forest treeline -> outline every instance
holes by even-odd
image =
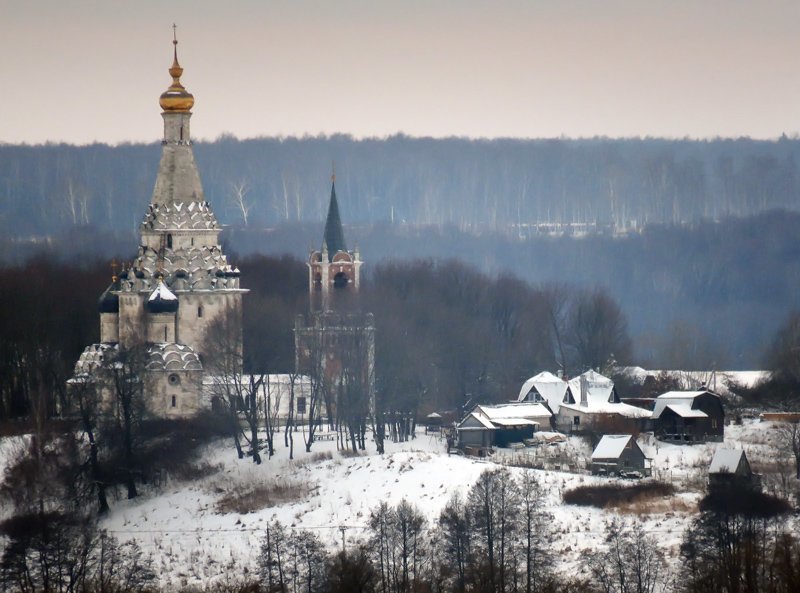
[[[545,368],[577,374],[588,368],[604,368],[615,361],[626,363],[634,358],[625,315],[604,290],[585,290],[559,285],[532,286],[509,274],[491,278],[474,267],[457,261],[414,260],[390,262],[365,279],[359,307],[374,314],[376,333],[376,360],[375,379],[382,412],[410,416],[448,408],[458,414],[466,403],[505,401],[514,397],[526,378]],[[39,414],[48,418],[66,407],[66,383],[83,348],[99,340],[98,297],[109,282],[111,271],[103,260],[82,268],[35,259],[21,267],[0,269],[0,329],[0,420]],[[249,373],[294,373],[295,355],[293,327],[295,316],[308,310],[306,265],[292,257],[249,256],[240,262],[251,280],[241,284],[250,289],[243,302],[244,370]]]
[[[748,216],[772,209],[800,210],[800,141],[784,137],[777,141],[737,140],[594,139],[490,140],[412,138],[401,135],[380,139],[359,139],[338,135],[296,138],[261,138],[241,141],[225,135],[213,142],[197,142],[194,147],[207,196],[225,223],[258,227],[323,219],[327,206],[327,181],[334,161],[344,220],[359,225],[393,221],[416,225],[453,225],[459,228],[530,234],[531,225],[585,223],[602,230],[635,228],[650,224],[682,224],[733,216]],[[102,231],[135,231],[151,194],[159,159],[159,144],[0,146],[0,232],[22,237],[43,237],[76,225],[91,225]]]
[[[418,417],[434,410],[451,410],[457,417],[468,404],[513,400],[524,380],[542,370],[559,371],[573,377],[591,367],[610,374],[614,366],[638,363],[656,367],[661,360],[637,348],[631,337],[625,311],[607,290],[562,283],[531,284],[509,273],[491,276],[462,260],[389,260],[364,278],[359,307],[374,314],[376,349],[375,380],[381,412],[390,417]],[[108,262],[100,259],[74,266],[38,257],[21,266],[0,268],[0,419],[52,417],[65,407],[66,383],[83,348],[99,340],[98,298],[112,278]],[[239,259],[243,272],[242,285],[250,289],[243,302],[243,364],[247,373],[290,373],[294,371],[294,316],[308,311],[307,269],[298,258],[253,255]],[[778,391],[796,393],[800,368],[796,355],[800,342],[797,314],[782,319],[781,329],[772,333],[761,355],[770,369],[784,370]],[[694,355],[689,347],[704,347],[690,327],[664,337],[655,354],[665,358]],[[776,393],[767,398],[778,402]]]
[[[761,355],[800,291],[800,215],[798,163],[800,141],[711,140],[705,141],[648,139],[518,140],[417,139],[403,136],[363,140],[336,136],[239,140],[229,137],[194,145],[207,197],[226,228],[223,239],[229,252],[303,255],[318,245],[328,201],[330,165],[335,160],[339,201],[350,247],[359,245],[368,270],[377,270],[386,258],[461,258],[493,276],[507,269],[530,283],[563,283],[591,290],[600,285],[623,307],[636,348],[643,359],[678,368],[759,368]],[[133,253],[141,217],[150,198],[161,148],[156,144],[111,145],[77,145],[0,146],[0,262],[20,264],[43,250],[54,260],[74,262],[103,255]],[[547,224],[579,224],[555,229]]]

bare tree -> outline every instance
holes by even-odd
[[[256,408],[250,415],[257,427],[258,407],[255,403],[255,393],[247,403],[244,397],[250,393],[243,381],[243,350],[241,316],[236,307],[229,307],[211,321],[207,327],[201,351],[205,353],[203,363],[211,378],[211,388],[214,396],[221,404],[221,410],[225,419],[239,459],[244,457],[242,446],[242,428],[238,412],[247,406],[249,412],[252,407]],[[260,463],[257,448],[252,448],[255,454],[253,458],[256,463]],[[255,440],[258,437],[256,428]]]
[[[71,406],[79,416],[81,427],[89,444],[89,453],[88,466],[92,484],[97,496],[98,512],[101,516],[109,511],[109,507],[106,494],[106,481],[104,473],[99,461],[99,446],[97,440],[101,418],[102,390],[96,379],[88,375],[82,375],[71,380],[68,391]]]
[[[475,539],[475,543],[484,555],[486,563],[480,570],[481,575],[486,576],[484,585],[488,590],[502,592],[506,590],[507,578],[512,572],[510,568],[514,537],[518,524],[519,488],[507,468],[486,470],[480,476],[469,492],[467,506],[471,521],[479,535]]]
[[[618,304],[601,287],[592,291],[579,293],[573,302],[569,315],[569,335],[571,344],[575,351],[577,364],[582,368],[591,368],[606,372],[610,361],[626,362],[630,359],[632,346],[628,332],[626,319]]]
[[[129,499],[137,497],[136,478],[136,454],[143,417],[145,413],[145,393],[147,389],[146,370],[148,359],[147,345],[142,342],[137,342],[125,348],[121,348],[108,354],[104,359],[103,374],[109,379],[110,391],[112,399],[116,434],[121,441],[123,460],[123,469]]]
[[[589,555],[588,566],[595,582],[603,593],[655,593],[667,590],[668,581],[666,577],[664,559],[653,537],[647,534],[643,525],[637,522],[631,526],[627,526],[615,520],[606,524],[607,550],[603,553]]]
[[[264,383],[264,399],[263,404],[264,408],[263,412],[265,429],[265,434],[267,442],[268,454],[270,458],[274,455],[275,450],[274,445],[274,436],[279,427],[279,415],[282,396],[280,380],[274,383],[268,374]]]
[[[523,475],[519,483],[520,499],[521,530],[519,535],[525,568],[523,578],[526,593],[536,593],[544,590],[551,580],[552,553],[548,535],[550,523],[547,516],[541,510],[544,493],[543,487],[536,478],[535,472],[528,470]]]
[[[778,427],[778,432],[780,445],[793,457],[795,466],[795,477],[800,481],[800,422],[795,421],[791,422],[781,423]]]
[[[447,565],[455,576],[454,590],[459,593],[464,593],[467,589],[467,574],[468,568],[473,562],[471,546],[472,538],[472,527],[469,515],[466,508],[464,500],[459,492],[454,492],[441,512],[439,519],[439,526],[442,531],[445,561]]]
[[[243,226],[248,226],[249,215],[252,208],[252,203],[246,198],[249,191],[249,187],[246,181],[240,180],[240,181],[231,183],[231,188],[230,201],[233,207],[238,210],[242,218]]]

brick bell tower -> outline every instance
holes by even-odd
[[[332,174],[331,192],[321,251],[311,251],[307,265],[309,273],[309,294],[312,311],[344,310],[355,303],[360,284],[360,268],[362,264],[358,249],[352,252],[347,251],[339,210],[335,186],[335,174]]]
[[[360,312],[359,300],[361,257],[357,248],[353,251],[347,250],[335,188],[335,174],[332,174],[330,199],[321,249],[310,251],[308,262],[309,310],[308,315],[298,315],[295,322],[295,353],[296,371],[303,374],[318,375],[326,394],[324,403],[328,417],[334,417],[336,393],[346,383],[358,382],[369,399],[369,414],[374,413],[374,354],[375,332],[373,314]]]

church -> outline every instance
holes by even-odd
[[[111,401],[115,369],[121,368],[121,360],[130,361],[136,351],[143,378],[147,409],[153,415],[170,418],[189,416],[210,405],[203,391],[203,344],[208,327],[219,315],[232,316],[232,324],[241,335],[241,299],[248,290],[240,288],[240,270],[230,265],[220,245],[221,227],[205,197],[193,153],[190,126],[194,98],[181,83],[182,69],[178,60],[177,41],[173,38],[173,64],[168,70],[173,82],[160,98],[164,128],[161,158],[152,196],[140,227],[140,242],[137,258],[122,268],[99,299],[100,342],[86,348],[77,362],[71,383],[73,387],[90,384],[97,385],[104,401]]]
[[[375,411],[375,331],[373,315],[359,311],[358,295],[362,262],[359,250],[349,251],[346,245],[337,200],[334,174],[331,181],[331,194],[321,250],[312,250],[307,261],[310,310],[307,315],[298,315],[295,321],[295,366],[298,373],[318,377],[328,417],[336,416],[336,402],[348,401],[348,407],[362,409],[366,416],[373,416]]]
[[[205,197],[192,149],[190,122],[194,98],[181,83],[182,69],[178,61],[176,37],[173,42],[172,84],[159,98],[164,126],[161,158],[152,196],[140,227],[138,258],[124,266],[99,299],[100,342],[87,347],[77,361],[70,384],[72,389],[93,387],[108,406],[116,400],[114,390],[120,390],[120,374],[137,378],[148,414],[165,418],[185,418],[212,407],[213,393],[207,387],[210,377],[202,361],[217,352],[205,352],[209,327],[221,321],[236,334],[225,347],[238,349],[241,365],[242,333],[242,298],[249,290],[240,287],[240,270],[230,265],[219,242],[221,227]],[[295,320],[295,373],[317,376],[326,401],[316,401],[316,406],[325,407],[328,418],[335,416],[335,407],[345,390],[367,401],[368,415],[374,413],[374,322],[371,314],[359,314],[357,304],[362,261],[358,250],[347,250],[336,195],[335,178],[332,174],[330,202],[321,249],[312,251],[307,262],[310,311]],[[121,371],[134,360],[139,367]]]

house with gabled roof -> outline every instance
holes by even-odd
[[[591,456],[592,470],[592,475],[623,475],[629,472],[637,472],[641,476],[650,475],[651,469],[650,461],[639,446],[635,438],[631,435],[604,435],[597,444]]]
[[[708,390],[700,391],[670,391],[656,398],[652,416],[654,435],[661,440],[678,443],[687,443],[713,441],[724,441],[724,411],[720,396]]]
[[[709,467],[709,485],[710,489],[721,488],[728,488],[732,486],[759,487],[758,476],[753,473],[744,451],[743,450],[720,447],[715,452]]]
[[[493,405],[479,404],[457,425],[458,442],[460,447],[506,447],[512,443],[520,443],[527,439],[532,437],[534,432],[541,426],[549,428],[551,413],[549,409],[541,403],[527,402]]]
[[[612,380],[593,370],[589,370],[578,377],[566,381],[548,372],[543,372],[527,380],[523,385],[518,397],[518,401],[538,402],[548,406],[553,414],[553,427],[560,431],[568,433],[578,432],[605,424],[614,425],[617,430],[629,430],[633,432],[643,429],[650,416],[650,411],[621,402]]]
[[[528,402],[545,403],[553,414],[557,414],[561,403],[564,401],[568,383],[561,378],[547,371],[543,371],[525,381],[518,395],[517,402]]]

